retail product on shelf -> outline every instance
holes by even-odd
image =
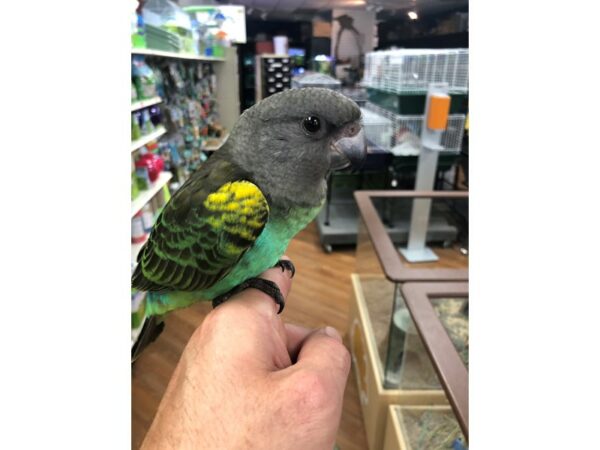
[[[158,151],[165,159],[175,177],[175,182],[182,182],[208,158],[203,151],[208,140],[221,139],[225,137],[225,131],[220,123],[216,100],[216,94],[217,84],[212,65],[208,63],[201,64],[181,61],[168,61],[156,66],[154,73],[160,73],[159,82],[160,90],[164,96],[164,103],[157,113],[161,115],[160,121],[165,124],[169,131],[169,135],[161,141]]]
[[[140,109],[132,112],[132,123],[131,136],[132,142],[137,140],[145,136],[148,136],[159,131],[162,119],[162,114],[159,107],[152,106],[147,108]]]
[[[160,173],[164,168],[164,162],[163,158],[159,155],[149,152],[145,148],[141,148],[140,154],[135,163],[136,169],[141,169],[147,172],[149,181],[152,183],[158,179]]]
[[[158,128],[162,123],[163,118],[160,106],[155,103],[160,102],[161,98],[156,95],[159,93],[159,85],[162,91],[162,77],[159,70],[153,69],[144,61],[142,57],[133,57],[132,68],[132,90],[135,86],[135,98],[138,101],[145,100],[150,100],[150,105],[146,107],[143,103],[133,106],[137,108],[132,113],[132,121],[131,138],[133,142],[143,137],[162,130]],[[134,145],[132,152],[145,143],[140,141],[139,145]],[[132,100],[134,99],[132,91]]]
[[[354,299],[351,305],[349,335],[369,447],[375,449],[392,448],[383,446],[388,405],[452,405],[451,413],[461,425],[469,424],[465,412],[468,354],[468,257],[459,250],[467,239],[468,227],[465,214],[469,194],[465,192],[364,191],[355,193],[359,214],[356,273],[352,275]],[[440,259],[434,263],[409,264],[398,250],[408,237],[413,201],[417,198],[430,198],[432,203],[432,212],[427,233],[427,242]],[[451,358],[450,354],[454,354],[453,364],[460,364],[465,377],[453,378],[444,373],[444,363]],[[416,295],[410,285],[431,285],[443,288],[424,300]],[[440,356],[438,335],[450,336],[443,344],[445,358]],[[437,334],[432,336],[427,330],[434,327],[437,323]],[[418,308],[426,303],[427,308]]]
[[[132,80],[131,87],[131,102],[133,103],[138,100],[138,96],[137,91],[135,85]]]
[[[149,189],[152,183],[151,183],[148,172],[148,168],[144,165],[140,165],[139,168],[136,162],[135,180],[139,191],[141,191]]]
[[[159,126],[162,122],[162,115],[160,107],[156,105],[152,105],[154,106],[149,107],[148,111],[149,113],[149,118],[151,122],[154,126]]]
[[[156,79],[153,71],[145,61],[143,57],[134,55],[132,58],[132,80],[137,91],[137,99],[139,100],[152,98],[157,96],[156,85]]]
[[[142,217],[142,222],[143,228],[146,233],[148,233],[151,231],[154,224],[154,212],[150,204],[145,204],[141,211]]]
[[[151,120],[150,121],[150,116],[149,109],[145,109],[141,111],[141,129],[142,135],[147,135],[155,131],[155,127]]]
[[[148,47],[153,49],[178,53],[181,51],[183,46],[181,37],[176,33],[148,24],[146,28],[147,39]]]
[[[131,30],[132,48],[146,48],[147,44],[146,42],[145,29],[143,17],[137,10],[137,1],[136,4],[136,11],[134,11],[132,15],[131,26]]]
[[[139,194],[139,189],[138,182],[136,178],[136,172],[135,163],[133,159],[132,158],[131,165],[131,199],[134,200]]]
[[[143,225],[142,212],[140,211],[132,218],[131,229],[131,239],[132,243],[139,243],[143,242],[146,238],[146,232]]]
[[[199,55],[222,57],[226,47],[230,47],[232,43],[246,43],[246,37],[245,28],[246,22],[245,12],[243,6],[224,5],[195,5],[185,7],[184,10],[190,15],[195,42],[199,50]]]
[[[168,0],[148,0],[144,3],[143,10],[143,15],[146,26],[146,30],[148,47],[164,51],[188,53],[194,53],[192,25],[190,18],[177,4]]]
[[[132,141],[134,141],[138,139],[142,136],[142,133],[140,125],[141,117],[140,118],[140,113],[136,111],[136,112],[132,113],[131,120],[131,137]]]

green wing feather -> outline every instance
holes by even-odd
[[[158,218],[147,242],[138,256],[138,264],[132,278],[133,288],[146,291],[198,291],[209,288],[229,273],[231,269],[256,240],[267,223],[269,210],[266,198],[257,186],[244,178],[243,174],[229,163],[213,157],[195,174],[175,193]]]

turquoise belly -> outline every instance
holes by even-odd
[[[172,310],[188,306],[198,301],[209,301],[229,291],[247,279],[255,277],[276,264],[284,253],[291,239],[315,218],[321,208],[319,207],[304,209],[280,219],[276,218],[270,219],[263,231],[250,249],[244,255],[227,276],[222,279],[209,289],[195,292],[184,292],[180,291],[163,293],[149,292],[147,296],[146,311],[148,315],[161,315]]]
[[[205,298],[209,300],[225,293],[249,278],[255,277],[277,263],[286,250],[291,239],[317,216],[320,207],[307,209],[283,220],[277,220],[269,221],[262,233],[252,247],[242,258],[228,275],[210,289],[203,291]]]

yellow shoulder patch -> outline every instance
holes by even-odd
[[[246,181],[228,182],[220,187],[216,192],[209,194],[203,204],[207,210],[213,213],[208,219],[208,223],[215,229],[224,231],[250,241],[254,241],[265,224],[269,211],[266,199],[258,187],[253,183]],[[237,247],[229,246],[228,250],[233,253]]]
[[[220,187],[216,192],[209,194],[204,202],[204,206],[211,211],[236,211],[244,207],[259,207],[268,209],[268,205],[265,198],[259,188],[253,183],[246,181],[228,182]]]

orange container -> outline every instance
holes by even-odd
[[[450,96],[443,94],[435,94],[430,97],[430,100],[427,121],[427,127],[432,130],[446,130],[448,118],[450,107]]]

